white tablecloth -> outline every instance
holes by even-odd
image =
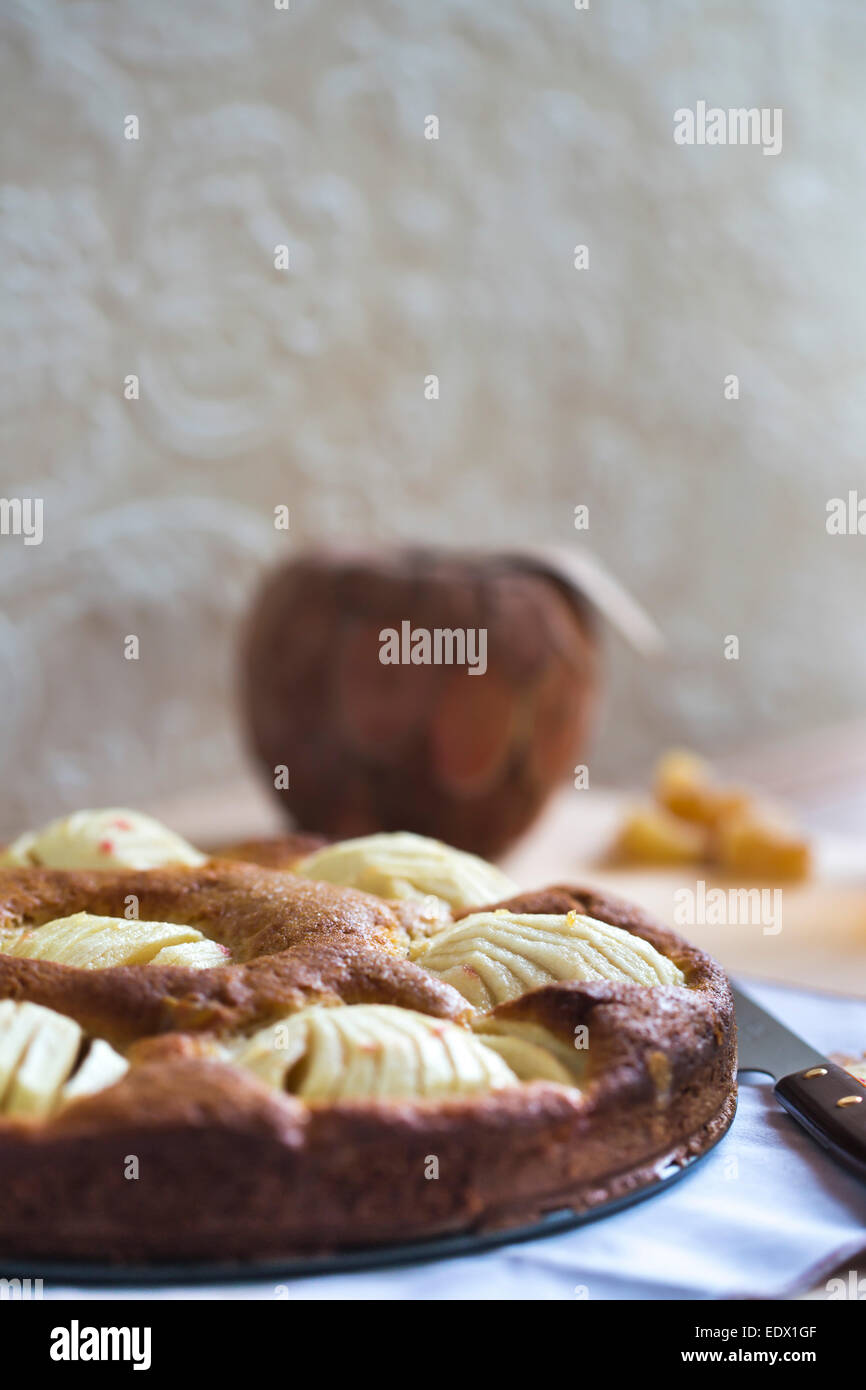
[[[768,1083],[743,1083],[734,1127],[707,1159],[668,1192],[622,1212],[559,1236],[504,1247],[478,1256],[385,1270],[293,1280],[279,1287],[274,1280],[212,1285],[140,1288],[46,1287],[46,1297],[264,1298],[323,1299],[676,1299],[748,1296],[783,1297],[821,1284],[830,1271],[866,1250],[866,1187],[835,1165],[775,1103]],[[861,1052],[866,1046],[866,1002],[799,992],[775,986],[751,984],[751,994],[823,1051]]]

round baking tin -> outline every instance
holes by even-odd
[[[295,1279],[363,1271],[481,1254],[504,1245],[555,1236],[604,1218],[663,1192],[691,1172],[703,1161],[729,1130],[731,1121],[704,1152],[683,1162],[672,1162],[652,1181],[619,1198],[601,1203],[581,1212],[566,1210],[552,1212],[537,1222],[525,1226],[454,1234],[424,1240],[316,1255],[229,1262],[183,1262],[125,1265],[90,1262],[57,1262],[29,1259],[22,1261],[0,1254],[0,1278],[41,1278],[44,1284],[96,1284],[106,1286],[170,1285]]]

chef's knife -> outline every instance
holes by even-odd
[[[866,1086],[785,1027],[735,986],[733,990],[738,1031],[738,1070],[769,1073],[775,1080],[774,1094],[785,1109],[837,1160],[866,1181]]]

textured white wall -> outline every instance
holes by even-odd
[[[37,548],[0,536],[3,832],[82,800],[144,801],[237,768],[243,754],[230,705],[235,622],[266,558],[321,535],[471,543],[580,542],[571,525],[575,502],[590,504],[590,544],[653,611],[672,642],[671,658],[655,672],[613,645],[612,703],[596,756],[598,773],[624,775],[660,741],[686,737],[713,748],[861,711],[866,680],[865,539],[826,535],[825,500],[866,483],[864,460],[864,8],[860,0],[597,0],[582,14],[567,0],[372,0],[362,5],[293,0],[288,15],[265,0],[6,0],[2,26],[0,243],[4,282],[0,413],[2,494],[45,497],[45,541]],[[784,108],[784,150],[774,159],[753,148],[679,148],[672,142],[673,110],[697,102]],[[281,501],[293,509],[290,538],[275,535],[270,512]],[[722,638],[740,635],[740,663],[722,660]],[[125,373],[141,375],[141,400],[122,399]],[[740,375],[741,400],[723,400],[723,375]],[[140,662],[122,660],[126,633],[141,638]],[[574,243],[590,245],[590,270],[572,268]],[[273,269],[273,247],[290,245],[290,273]],[[424,401],[423,377],[440,376],[441,400]],[[139,115],[141,140],[122,139],[126,114]],[[427,113],[441,119],[439,142],[422,138]]]

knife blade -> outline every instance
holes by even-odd
[[[787,1074],[817,1065],[826,1066],[828,1061],[820,1052],[788,1029],[736,986],[732,986],[735,1005],[738,1036],[738,1070],[751,1070],[768,1073],[776,1080]]]
[[[866,1086],[783,1025],[740,989],[733,987],[738,1034],[738,1070],[766,1072],[775,1080],[774,1094],[782,1106],[840,1163],[866,1182]]]

